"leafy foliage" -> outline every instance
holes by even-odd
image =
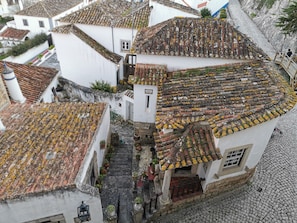
[[[202,17],[203,18],[207,18],[211,17],[211,13],[209,9],[207,8],[203,8],[203,10],[202,8],[200,12]]]
[[[24,53],[30,49],[43,43],[47,40],[47,35],[44,33],[36,35],[33,39],[32,37],[31,41],[30,39],[21,44],[15,45],[17,46],[12,47],[11,51],[8,53],[14,56],[16,56],[20,55]]]
[[[297,33],[297,1],[294,1],[293,3],[288,6],[288,7],[283,9],[283,13],[278,19],[276,26],[281,28],[282,32],[285,34],[289,34]]]
[[[13,17],[9,17],[8,15],[8,17],[4,17],[0,16],[0,24],[5,24],[10,21],[14,20],[14,18]]]
[[[223,19],[227,18],[227,13],[225,8],[222,8],[220,11],[220,18]]]
[[[112,93],[113,91],[113,89],[110,85],[110,84],[104,81],[97,81],[99,80],[95,81],[94,83],[91,83],[91,88],[94,90],[99,90]]]
[[[272,8],[272,7],[276,0],[260,0],[259,5],[257,7],[258,11],[259,10],[263,8],[263,6],[265,6],[269,9]]]

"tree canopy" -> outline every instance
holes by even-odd
[[[297,1],[294,1],[293,3],[288,6],[288,7],[283,9],[283,13],[278,19],[276,26],[281,28],[281,31],[285,34],[292,34],[297,33]]]

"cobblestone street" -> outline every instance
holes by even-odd
[[[297,106],[293,110],[281,118],[277,126],[284,134],[276,133],[271,139],[257,168],[251,184],[242,187],[238,189],[216,197],[203,200],[181,210],[166,216],[162,216],[153,223],[195,223],[199,222],[212,223],[222,222],[231,223],[245,222],[250,223],[260,222],[265,223],[276,222],[285,223],[297,222],[297,153],[296,143],[297,135],[297,127],[296,123],[297,117]]]

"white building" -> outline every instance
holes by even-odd
[[[108,83],[112,86],[116,86],[124,77],[124,70],[125,56],[130,53],[132,43],[134,38],[137,33],[137,30],[148,25],[150,9],[148,3],[137,3],[133,4],[123,0],[117,2],[113,1],[96,2],[86,7],[59,20],[60,27],[54,29],[52,35],[56,48],[57,56],[60,62],[62,76],[83,86],[90,87],[90,84],[96,81],[104,81]],[[137,19],[132,19],[133,14]]]
[[[155,147],[161,173],[162,191],[161,200],[163,204],[204,193],[211,194],[229,190],[246,182],[251,178],[277,123],[279,117],[294,107],[297,101],[295,94],[278,72],[272,68],[269,62],[265,62],[266,55],[249,40],[225,21],[214,19],[204,20],[192,18],[175,18],[158,25],[153,26],[139,32],[134,42],[136,66],[134,75],[129,76],[129,81],[134,84],[134,124],[141,141],[146,142],[154,136]]]
[[[15,28],[20,29],[26,30],[30,30],[31,37],[37,34],[44,33],[49,33],[53,28],[57,26],[57,21],[64,16],[74,12],[83,7],[88,3],[82,0],[55,1],[47,0],[42,0],[22,10],[17,12],[14,17]]]
[[[108,140],[110,123],[109,106],[104,103],[41,103],[39,104],[20,104],[9,105],[0,111],[0,116],[5,129],[0,132],[1,162],[1,169],[0,212],[2,221],[14,223],[32,222],[78,222],[78,210],[81,204],[89,205],[90,222],[103,222],[102,206],[99,191],[95,186],[105,149],[100,147],[100,142]]]

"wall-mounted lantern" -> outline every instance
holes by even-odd
[[[83,200],[81,204],[77,209],[77,211],[78,217],[82,223],[83,222],[90,221],[91,219],[89,208],[89,205],[86,205]]]

